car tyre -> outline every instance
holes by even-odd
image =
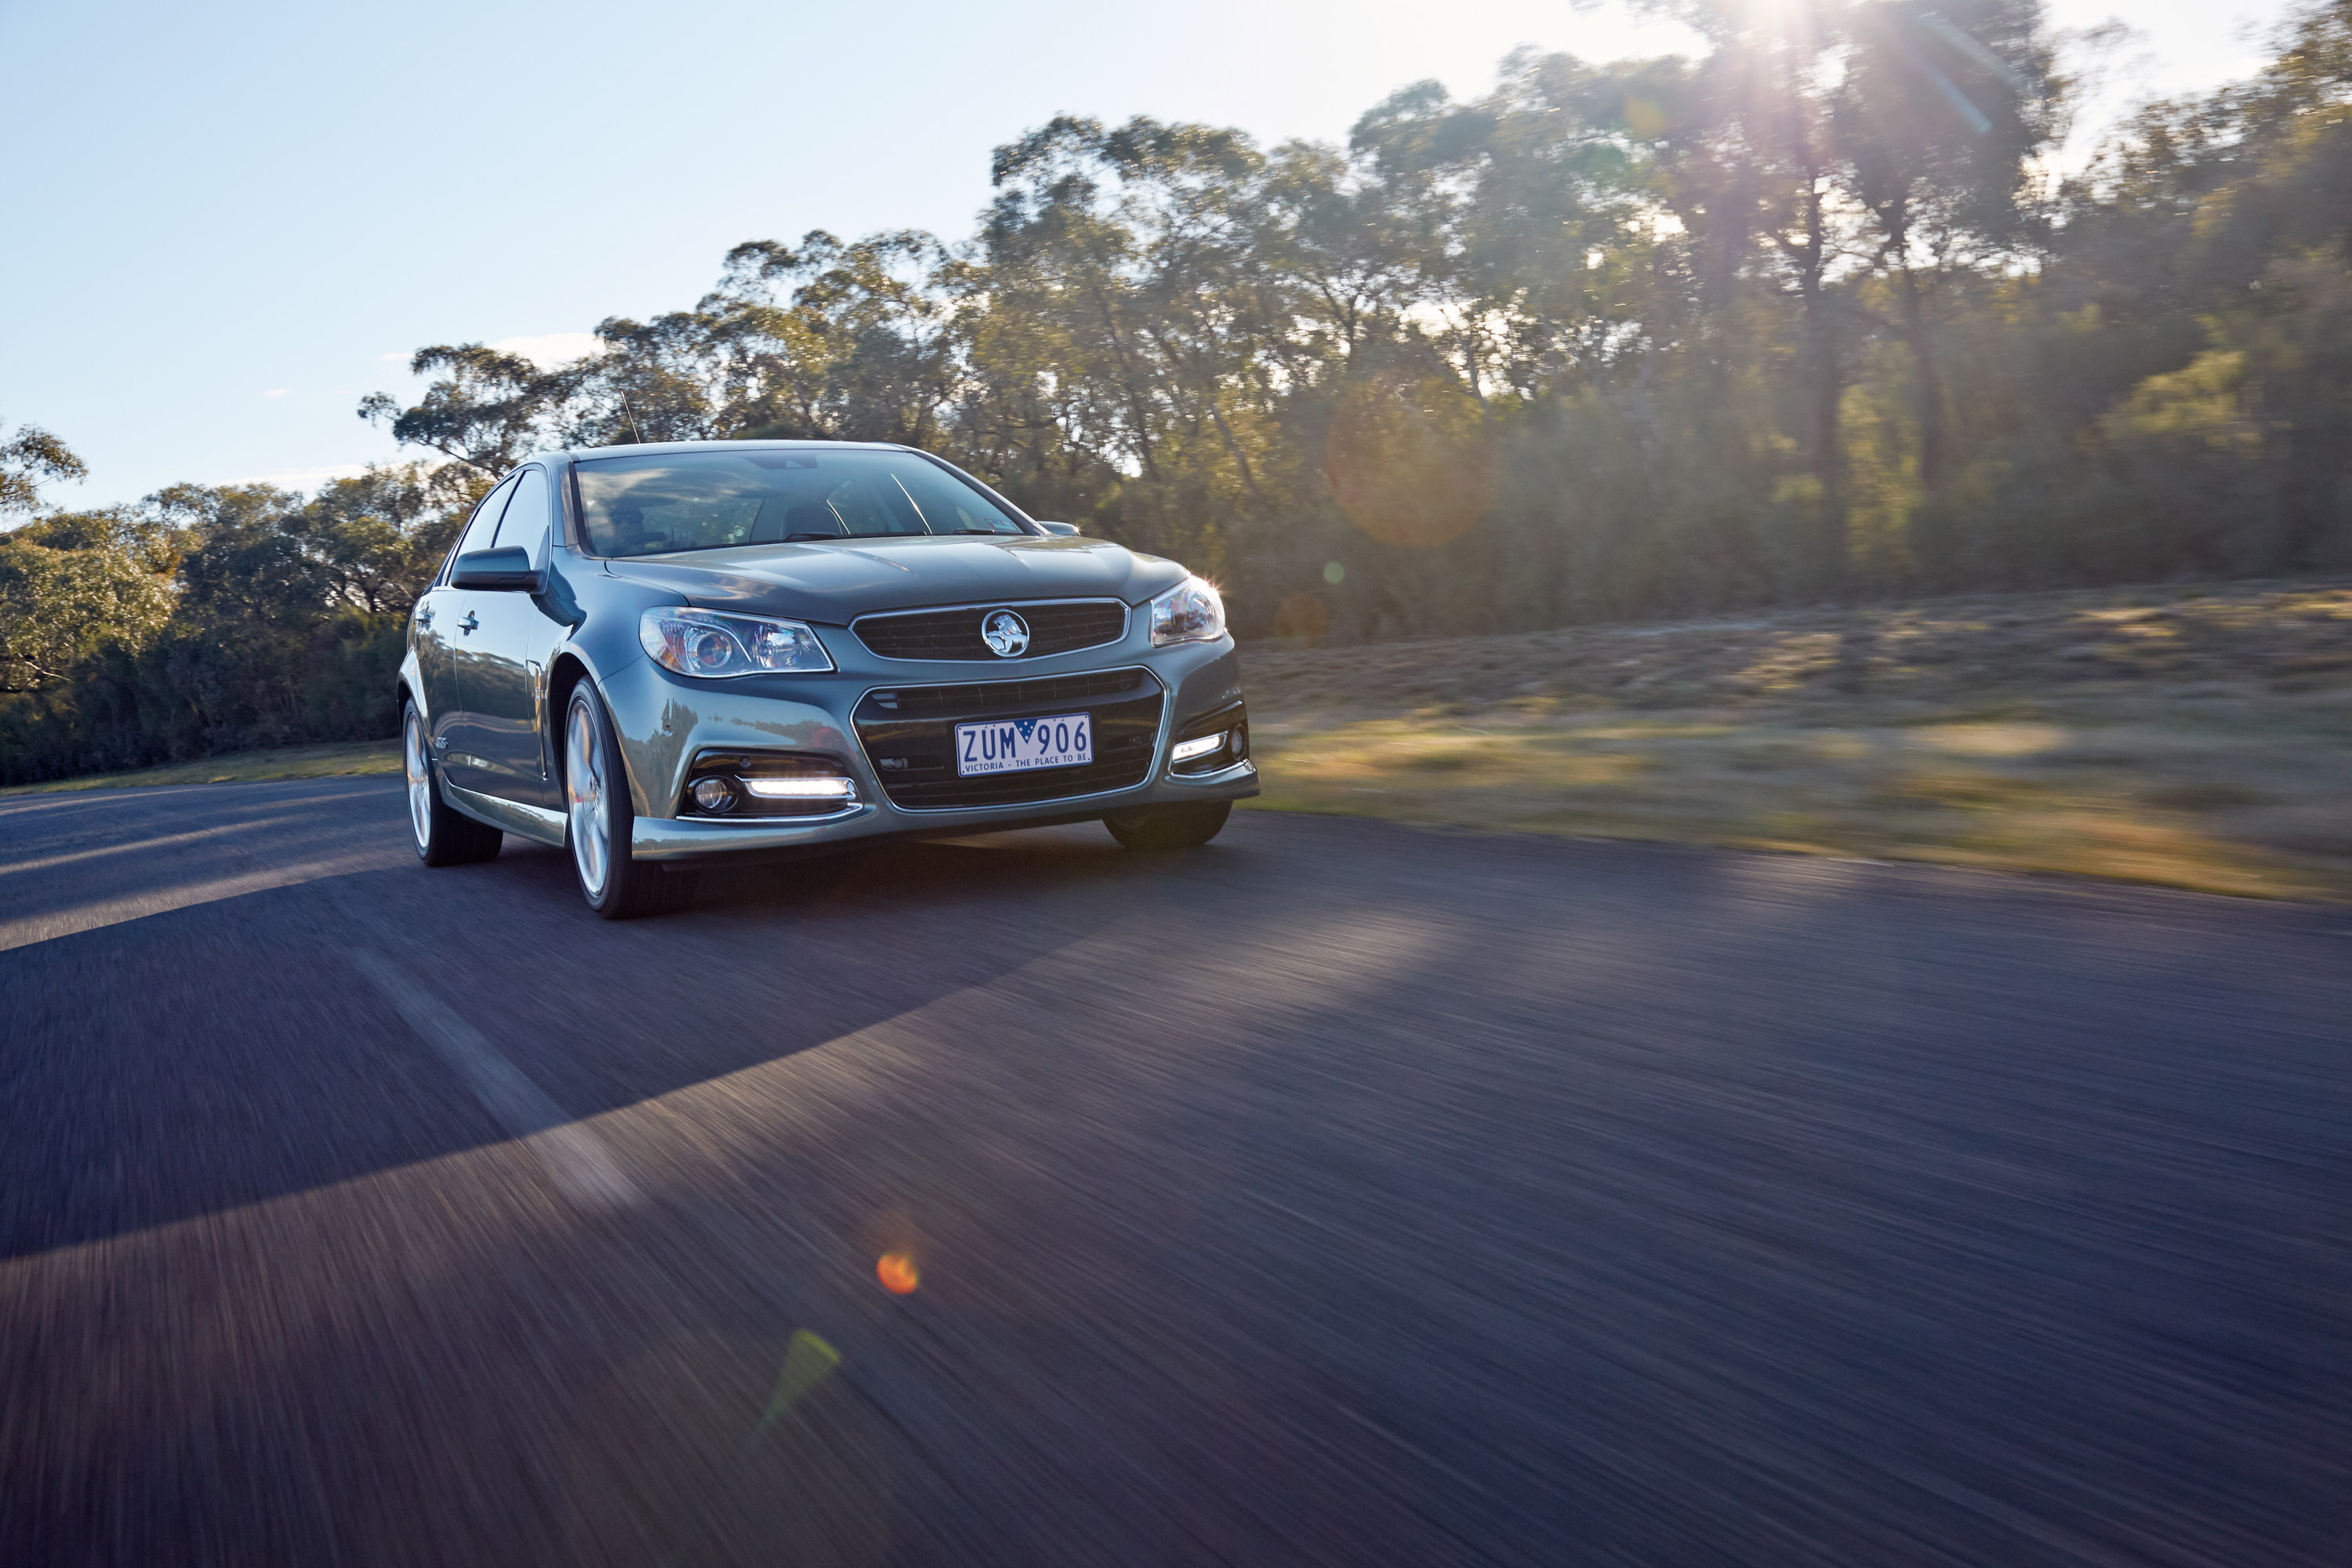
[[[1217,837],[1231,813],[1231,802],[1220,801],[1169,806],[1140,807],[1105,815],[1103,820],[1109,832],[1123,846],[1130,850],[1160,851],[1196,847]]]
[[[420,862],[430,868],[489,861],[500,852],[503,832],[461,814],[446,801],[427,744],[425,721],[414,700],[403,703],[402,733],[403,763],[414,844]]]
[[[692,896],[694,877],[634,858],[631,850],[635,813],[616,733],[604,704],[591,684],[583,680],[570,696],[564,730],[563,776],[566,807],[566,839],[583,899],[597,914],[608,920],[633,919],[681,908]]]

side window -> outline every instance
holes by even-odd
[[[442,580],[445,584],[457,556],[489,547],[500,512],[514,490],[515,480],[509,479],[490,492],[477,508],[445,567]]]
[[[534,468],[523,471],[507,508],[495,540],[496,547],[520,547],[529,551],[534,569],[546,563],[550,533],[551,489],[545,471]]]

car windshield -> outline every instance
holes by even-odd
[[[631,556],[763,543],[860,537],[971,533],[1025,534],[1027,530],[990,498],[946,469],[910,453],[847,447],[670,453],[583,459],[573,467],[589,542],[600,556]]]

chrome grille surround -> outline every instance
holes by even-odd
[[[1129,606],[1117,598],[1005,600],[879,613],[860,616],[851,623],[851,631],[869,651],[880,658],[914,661],[1016,662],[1115,644],[1124,639],[1129,625]],[[981,634],[984,617],[997,610],[1013,610],[1030,627],[1030,643],[1023,652],[1006,659],[992,651]]]

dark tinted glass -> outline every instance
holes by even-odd
[[[817,449],[662,454],[582,460],[574,468],[590,547],[599,555],[627,556],[775,542],[875,536],[969,533],[1021,534],[1028,531],[981,491],[922,458],[886,450]]]
[[[544,566],[550,527],[550,491],[545,471],[535,468],[524,471],[509,501],[492,547],[519,547],[530,551],[534,567]]]
[[[511,477],[486,496],[469,520],[460,542],[452,552],[446,571],[453,568],[456,558],[463,554],[489,548],[502,510],[514,490],[516,481]]]

